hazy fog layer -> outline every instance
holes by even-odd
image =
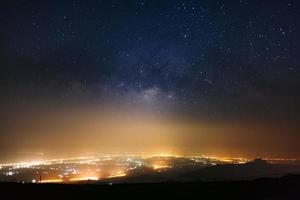
[[[166,153],[189,154],[204,154],[218,156],[267,157],[299,157],[299,136],[297,136],[297,127],[286,122],[263,120],[244,120],[240,119],[217,120],[210,120],[199,118],[190,119],[179,116],[170,115],[136,107],[123,107],[114,105],[82,106],[43,106],[21,107],[17,110],[9,109],[3,117],[7,122],[1,127],[5,134],[0,135],[0,155],[2,161],[21,159],[21,160],[37,158],[41,159],[70,156],[104,154],[155,154]]]

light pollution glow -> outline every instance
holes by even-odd
[[[28,181],[28,178],[22,178],[22,174],[31,169],[35,174],[32,178],[31,183],[65,183],[87,181],[107,180],[127,176],[127,172],[132,173],[129,171],[139,168],[147,167],[160,172],[176,166],[173,162],[177,159],[186,159],[196,163],[201,162],[202,164],[208,162],[211,164],[216,163],[224,163],[229,162],[238,164],[247,162],[250,160],[239,158],[225,159],[213,157],[199,156],[184,156],[162,153],[162,154],[150,156],[130,155],[101,156],[79,157],[38,161],[0,164],[0,169],[3,169],[3,173],[6,177],[12,177],[16,174],[19,181]],[[1,177],[7,181],[5,177]],[[35,179],[39,176],[39,180]],[[109,167],[104,167],[108,164]]]
[[[96,181],[113,182],[120,179],[114,179],[132,175],[134,170],[151,168],[157,172],[163,172],[173,168],[178,169],[184,166],[197,166],[199,167],[230,163],[231,164],[244,164],[252,161],[245,158],[229,158],[213,157],[202,155],[186,156],[174,155],[167,153],[160,153],[162,154],[149,156],[133,155],[129,155],[101,156],[77,157],[39,161],[17,163],[10,163],[0,164],[0,168],[2,176],[1,179],[7,181],[17,180],[18,182],[45,183],[73,183],[89,181]],[[267,162],[278,163],[293,163],[295,159],[272,159]],[[33,172],[32,177],[24,176],[27,173],[31,174]],[[186,162],[181,163],[182,159]]]
[[[6,134],[0,141],[2,149],[1,156],[1,161],[15,161],[35,159],[48,159],[60,157],[95,154],[107,154],[111,155],[118,154],[134,154],[153,155],[162,152],[169,152],[173,154],[190,155],[197,154],[214,155],[220,157],[243,157],[252,158],[256,157],[299,158],[298,144],[299,138],[296,133],[298,129],[283,123],[276,123],[269,121],[246,120],[242,121],[230,120],[215,120],[187,119],[165,115],[160,113],[143,109],[127,109],[123,107],[106,106],[56,108],[27,109],[6,116],[10,119],[5,127]],[[284,137],[281,136],[286,133]]]

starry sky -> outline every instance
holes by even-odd
[[[10,146],[14,146],[12,140],[25,135],[19,130],[11,130],[23,123],[16,121],[18,117],[35,120],[33,112],[46,113],[55,110],[55,118],[71,110],[81,113],[99,109],[104,113],[119,113],[147,118],[154,115],[161,121],[165,120],[182,121],[197,124],[217,124],[226,122],[230,124],[246,124],[244,130],[266,124],[263,133],[275,129],[281,133],[270,133],[266,138],[271,141],[275,134],[277,141],[287,140],[282,147],[283,155],[299,156],[300,152],[299,146],[294,140],[299,137],[298,125],[300,109],[299,105],[300,75],[299,65],[300,61],[300,2],[291,0],[274,1],[246,0],[219,1],[203,0],[169,0],[151,1],[133,0],[47,1],[13,0],[0,2],[0,67],[1,113],[2,128],[1,139],[12,141],[7,145],[2,144],[2,151],[10,151]],[[241,139],[251,137],[257,133],[239,133]],[[200,148],[201,144],[194,144],[193,150]],[[265,150],[261,150],[262,155],[271,155]],[[33,138],[41,137],[42,133],[36,133]],[[267,149],[274,149],[272,141]],[[231,145],[234,150],[242,147]],[[229,133],[222,133],[223,139]],[[198,137],[197,133],[193,133],[193,138]],[[282,129],[275,128],[279,123]],[[281,148],[278,141],[276,148]],[[186,141],[183,146],[189,146]],[[51,137],[56,134],[48,133]],[[98,115],[94,113],[87,116]]]

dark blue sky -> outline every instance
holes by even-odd
[[[253,117],[263,114],[270,117],[279,116],[285,118],[294,119],[299,117],[300,59],[300,6],[298,1],[262,1],[258,0],[216,1],[186,1],[182,0],[140,1],[113,0],[109,1],[21,1],[0,1],[0,33],[1,97],[3,106],[8,102],[31,101],[38,98],[57,101],[102,101],[114,99],[132,104],[142,101],[147,104],[153,105],[171,103],[171,111],[186,111],[187,115],[194,113],[216,116],[231,115],[245,115]]]

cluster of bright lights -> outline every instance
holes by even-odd
[[[69,181],[80,181],[91,180],[95,181],[99,180],[99,177],[95,176],[87,176],[87,177],[73,178],[69,179]]]
[[[155,164],[151,166],[153,167],[152,168],[156,170],[162,169],[171,168],[171,166],[167,165],[161,165]]]
[[[60,183],[64,181],[61,179],[49,179],[47,180],[42,180],[38,182],[40,183]]]
[[[183,157],[189,158],[197,162],[197,161],[204,158],[205,159],[215,160],[225,162],[233,162],[238,161],[236,162],[244,163],[249,161],[249,159],[243,158],[232,158],[216,157],[200,155],[201,156],[182,156],[174,154],[162,153],[164,154],[148,155],[147,156],[141,155],[113,155],[109,156],[107,155],[100,158],[90,157],[76,157],[60,159],[54,159],[50,160],[25,162],[15,163],[8,163],[0,164],[0,169],[4,168],[5,167],[12,167],[13,169],[26,168],[31,168],[35,166],[49,165],[58,164],[63,164],[61,163],[68,164],[72,163],[77,164],[93,164],[100,161],[104,161],[111,160],[116,157],[126,157],[126,161],[129,162],[135,161],[131,158],[137,157],[143,159],[147,159],[155,157],[176,157],[174,158]],[[269,159],[272,160],[292,160],[290,159]],[[143,163],[139,160],[135,162],[139,162],[140,167]]]
[[[127,175],[125,172],[121,171],[120,171],[115,174],[109,176],[108,178],[114,178],[119,177],[123,177]]]
[[[229,163],[236,164],[243,164],[251,160],[244,158],[237,158],[215,157],[202,155],[188,156],[183,156],[164,153],[165,154],[149,155],[109,155],[97,157],[78,157],[37,161],[14,163],[10,163],[0,164],[0,169],[5,177],[9,180],[9,178],[16,178],[23,172],[20,170],[31,168],[37,175],[30,181],[33,183],[60,183],[82,181],[89,181],[87,180],[95,181],[127,176],[130,172],[129,171],[144,167],[149,167],[160,172],[177,166],[171,163],[173,158],[184,158],[191,161],[197,166],[197,163],[205,165],[212,165]],[[107,175],[103,175],[101,167],[107,162],[112,162],[116,169],[109,170]],[[296,159],[268,159],[275,161],[293,161]],[[83,169],[76,166],[82,166],[86,165],[91,166]]]

